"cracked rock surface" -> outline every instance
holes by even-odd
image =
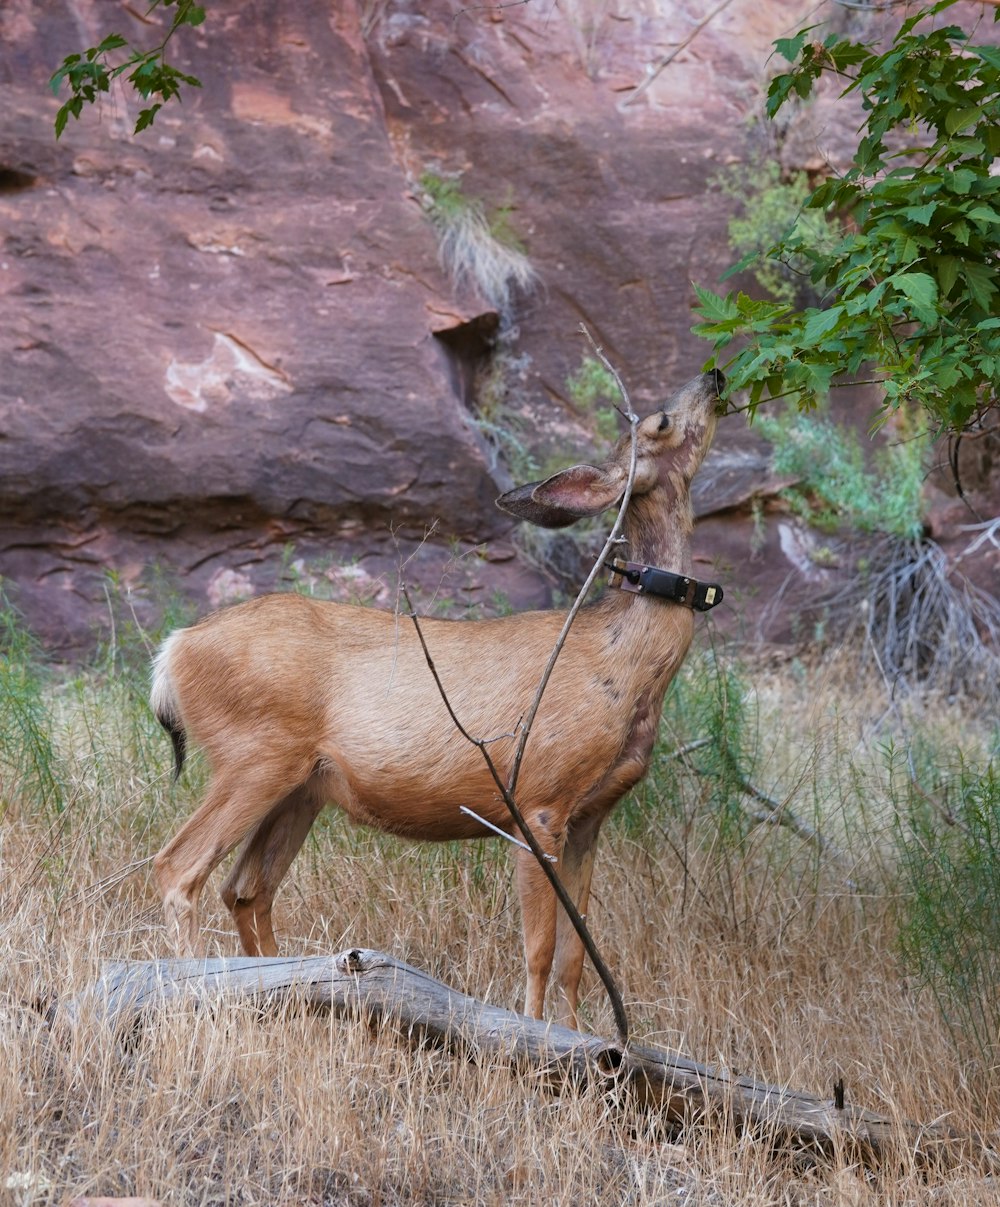
[[[151,130],[133,138],[136,101],[118,92],[54,140],[48,77],[64,55],[92,44],[115,27],[142,46],[153,34],[129,9],[65,0],[11,0],[0,9],[0,574],[39,633],[56,647],[81,647],[107,626],[107,574],[132,589],[140,618],[155,621],[161,581],[180,589],[197,612],[252,593],[295,585],[392,607],[398,562],[412,554],[406,574],[427,592],[486,606],[497,591],[518,608],[545,603],[550,586],[543,569],[515,555],[509,522],[492,506],[511,469],[488,443],[488,428],[515,418],[565,463],[581,456],[573,441],[587,423],[566,385],[588,348],[577,329],[583,321],[627,380],[637,410],[648,411],[701,368],[707,348],[690,334],[691,280],[714,283],[731,258],[725,244],[726,209],[712,183],[713,172],[745,152],[745,116],[758,110],[768,49],[812,5],[731,6],[661,71],[656,64],[689,35],[710,4],[595,5],[591,29],[579,4],[467,10],[449,0],[385,5],[213,0],[206,25],[177,34],[172,57],[205,84],[162,110]],[[511,225],[537,277],[502,316],[470,273],[455,275],[439,262],[437,235],[421,204],[419,181],[427,171],[452,180]],[[696,504],[708,523],[700,555],[763,582],[786,570],[777,539],[748,566],[746,503],[774,487],[758,442],[735,420],[722,425],[716,470],[706,467]],[[801,157],[816,154],[817,138],[800,132]],[[825,130],[824,153],[837,155],[837,131]],[[493,401],[477,394],[492,364]]]

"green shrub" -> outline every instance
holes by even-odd
[[[889,535],[916,540],[923,530],[924,439],[903,440],[875,449],[868,461],[856,431],[816,415],[789,411],[780,417],[758,414],[754,427],[773,444],[773,468],[780,474],[796,475],[801,481],[784,492],[797,513],[815,527],[828,530],[846,526],[858,532]]]
[[[809,263],[802,254],[768,255],[772,247],[785,243],[791,245],[832,246],[837,234],[836,223],[824,211],[804,209],[811,192],[809,179],[804,170],[784,175],[778,162],[769,155],[757,153],[744,163],[731,165],[721,171],[711,182],[722,194],[738,203],[741,211],[728,220],[727,229],[730,248],[740,261],[746,264],[760,287],[771,300],[791,305],[809,300],[815,295],[808,276]]]
[[[740,666],[731,659],[722,662],[711,648],[699,657],[690,657],[669,688],[662,715],[658,741],[649,775],[619,809],[620,822],[629,829],[646,827],[651,813],[686,824],[696,816],[710,828],[713,843],[720,837],[738,845],[752,821],[746,806],[746,789],[756,761],[756,722],[752,701]]]
[[[1000,1052],[1000,775],[992,762],[983,771],[964,764],[951,776],[937,775],[931,794],[924,794],[908,778],[904,785],[909,807],[897,824],[902,885],[900,947],[905,969],[932,992],[959,1048],[995,1069]]]
[[[605,444],[615,443],[619,434],[618,414],[616,408],[621,398],[620,391],[612,373],[597,359],[589,355],[584,355],[577,369],[567,378],[566,385],[570,400],[581,411],[591,424],[599,440]]]
[[[817,240],[799,223],[763,252],[765,260],[779,263],[807,262],[816,301],[799,309],[787,301],[756,299],[736,289],[723,296],[697,286],[699,322],[693,331],[713,341],[713,363],[727,371],[726,397],[746,389],[751,411],[766,398],[793,398],[805,410],[833,384],[865,377],[881,388],[884,411],[920,408],[933,428],[960,433],[996,406],[1000,364],[1000,290],[996,269],[1000,238],[1000,181],[993,169],[1000,150],[1000,59],[994,44],[975,45],[969,32],[937,16],[957,0],[921,5],[900,23],[892,41],[857,42],[832,33],[822,40],[812,26],[774,44],[791,67],[771,80],[766,109],[773,120],[785,104],[809,99],[823,77],[858,100],[865,115],[851,165],[843,172],[831,173],[809,196],[805,208],[822,219],[830,212],[848,218],[836,241]],[[750,267],[761,255],[756,250],[728,270],[727,276]]]
[[[65,808],[66,796],[51,738],[51,713],[47,697],[48,671],[40,648],[0,585],[0,821],[10,809],[26,808],[44,813],[60,814]]]

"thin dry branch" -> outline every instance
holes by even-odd
[[[747,816],[758,824],[777,825],[788,829],[799,838],[815,846],[824,855],[843,864],[849,862],[846,856],[814,827],[803,821],[788,805],[787,801],[781,801],[760,790],[746,777],[738,773],[737,780],[744,793],[768,807],[762,810],[743,809]],[[671,752],[659,756],[662,761],[681,759],[701,775],[686,756],[710,744],[712,738],[699,738],[691,741]],[[850,888],[857,887],[849,881]]]
[[[909,1152],[920,1165],[938,1165],[970,1157],[995,1171],[997,1155],[976,1137],[963,1136],[937,1122],[924,1126],[843,1104],[840,1093],[829,1100],[694,1062],[681,1053],[656,1048],[621,1045],[498,1008],[456,991],[422,971],[376,951],[353,948],[330,957],[194,959],[108,964],[95,986],[53,1008],[52,1025],[55,1035],[67,1035],[85,1018],[98,1018],[116,1031],[131,1026],[144,1011],[173,1002],[213,1003],[223,996],[269,1000],[291,996],[339,1014],[361,1014],[374,1024],[396,1026],[409,1041],[437,1042],[479,1060],[485,1055],[538,1069],[560,1092],[588,1088],[611,1093],[624,1106],[657,1108],[670,1122],[685,1123],[708,1116],[728,1119],[738,1128],[752,1128],[794,1147],[841,1153],[849,1159],[872,1163]]]
[[[504,782],[487,748],[490,739],[479,738],[469,733],[455,713],[439,676],[405,583],[400,582],[400,590],[405,599],[426,661],[439,693],[453,723],[460,734],[479,750],[510,814],[570,920],[608,995],[620,1043],[624,1048],[628,1044],[629,1026],[622,995],[583,918],[521,812],[515,793],[521,767],[533,724],[555,665],[563,649],[571,627],[619,538],[632,494],[637,466],[637,433],[638,417],[633,411],[628,393],[620,376],[591,336],[584,324],[580,329],[615,380],[622,397],[630,431],[631,443],[629,467],[625,488],[613,526],[603,547],[568,613],[545,666],[530,706],[518,725],[519,737],[508,779]]]
[[[788,806],[787,801],[780,801],[759,789],[745,777],[740,776],[738,780],[740,786],[747,795],[767,806],[765,810],[747,811],[751,818],[761,824],[779,825],[790,830],[799,838],[814,845],[822,853],[836,860],[845,861],[846,857],[835,847],[814,827],[805,822]]]
[[[638,417],[633,410],[628,393],[617,370],[610,364],[602,350],[594,341],[585,325],[581,324],[580,329],[592,345],[597,356],[613,376],[621,394],[629,426],[631,443],[629,467],[625,488],[612,529],[571,607],[542,674],[534,699],[522,722],[520,740],[516,751],[508,784],[509,793],[514,794],[528,738],[544,692],[573,623],[590,592],[597,577],[604,569],[608,558],[618,541],[631,500],[637,466],[637,433]]]
[[[524,817],[508,784],[503,779],[488,750],[489,739],[476,738],[465,729],[455,713],[439,676],[428,647],[418,617],[413,609],[405,585],[401,585],[424,656],[444,704],[458,732],[479,750],[508,810],[524,839],[525,844],[541,867],[572,924],[604,986],[611,1005],[619,1040],[623,1047],[628,1043],[628,1022],[622,997],[614,978],[599,951],[582,916],[553,868],[548,855],[542,848]]]
[[[713,10],[697,23],[689,35],[685,38],[671,51],[654,64],[648,67],[645,79],[619,103],[618,108],[622,110],[632,104],[643,95],[659,75],[702,31],[714,18],[732,3],[732,0],[723,0]]]

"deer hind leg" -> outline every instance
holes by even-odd
[[[198,902],[204,884],[215,867],[274,806],[275,802],[286,796],[295,778],[286,765],[268,767],[258,764],[246,769],[216,770],[203,803],[154,858],[154,874],[161,896],[166,927],[173,947],[179,956],[196,956],[203,953],[198,916]]]
[[[560,906],[557,913],[555,948],[553,961],[557,994],[557,1021],[576,1030],[578,995],[584,957],[584,947],[565,910]],[[571,824],[567,836],[559,873],[563,883],[581,915],[587,914],[594,859],[602,817],[590,817]]]
[[[222,888],[222,897],[236,924],[243,950],[248,955],[275,956],[278,951],[271,916],[272,905],[277,889],[308,834],[324,803],[323,795],[317,785],[310,781],[294,790],[276,804],[248,837]]]

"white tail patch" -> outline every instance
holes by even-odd
[[[151,671],[151,681],[150,704],[155,715],[161,719],[180,720],[179,709],[170,674],[169,666],[171,650],[185,630],[177,630],[165,639],[153,661]]]

